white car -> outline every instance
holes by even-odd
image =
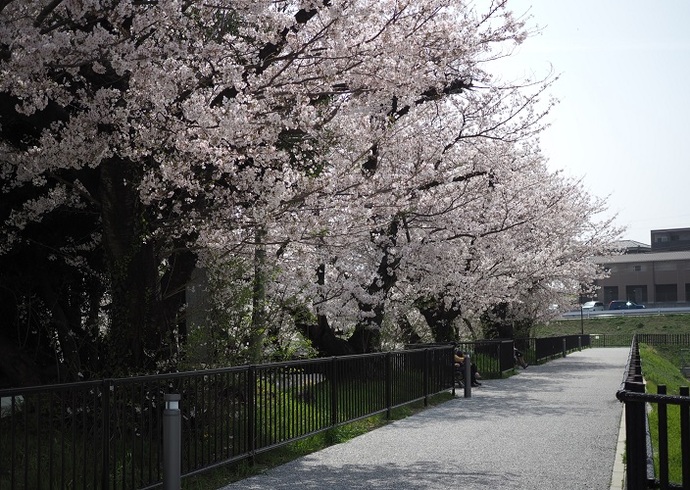
[[[603,303],[604,302],[593,301],[589,301],[581,305],[582,310],[587,312],[598,311],[604,311],[605,307]]]

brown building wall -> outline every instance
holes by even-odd
[[[637,261],[632,261],[632,256],[625,256],[625,259],[617,258],[625,262],[613,263],[604,263],[610,272],[610,277],[598,281],[597,299],[606,303],[616,299],[633,301],[646,304],[663,303],[681,303],[690,302],[690,260],[643,261],[644,255],[637,255]],[[615,295],[615,288],[617,288],[617,298],[611,297]]]

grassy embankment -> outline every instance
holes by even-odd
[[[690,386],[690,381],[683,376],[678,367],[679,360],[687,355],[682,351],[688,349],[676,346],[654,347],[642,345],[640,349],[642,360],[642,367],[647,385],[645,390],[649,393],[657,393],[658,385],[666,385],[667,394],[679,395],[680,386]],[[682,481],[682,463],[680,439],[680,411],[678,405],[669,405],[667,420],[668,433],[669,481],[678,483]],[[658,426],[659,416],[657,404],[651,404],[651,410],[648,414],[654,454],[655,471],[658,478],[659,472],[659,445]]]
[[[583,330],[585,334],[623,334],[646,333],[675,334],[690,333],[690,315],[677,314],[671,315],[622,316],[616,317],[585,317],[581,323],[580,318],[553,321],[547,324],[534,327],[532,331],[532,337],[547,337],[563,335],[572,335],[581,334]]]

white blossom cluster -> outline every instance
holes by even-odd
[[[24,228],[58,207],[99,209],[101,188],[71,177],[110,165],[130,168],[123,184],[134,191],[148,221],[147,241],[189,236],[189,247],[252,260],[256,227],[265,230],[266,266],[272,270],[269,296],[296,298],[330,318],[360,319],[373,315],[362,305],[408,306],[425,294],[455,299],[475,314],[498,302],[550,304],[557,295],[571,293],[598,273],[587,258],[602,251],[618,231],[594,219],[605,203],[591,198],[580,185],[548,170],[539,149],[538,136],[551,103],[543,100],[549,84],[502,85],[488,69],[528,34],[524,25],[511,14],[506,1],[418,0],[219,0],[212,2],[169,0],[16,0],[0,3],[0,92],[12,101],[13,117],[0,116],[3,133],[23,118],[48,118],[41,133],[18,141],[0,137],[0,192],[13,196],[13,208],[2,217],[5,240],[0,252],[7,252],[21,237]],[[319,284],[314,270],[323,263],[326,279]],[[31,189],[28,199],[15,198],[19,189]]]

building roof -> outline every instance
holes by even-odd
[[[690,251],[670,251],[666,252],[658,252],[639,254],[629,254],[613,256],[597,257],[594,260],[595,263],[602,264],[639,263],[646,262],[683,261],[690,260]]]
[[[685,227],[687,228],[674,228],[662,229],[658,229],[650,230],[652,234],[656,233],[675,232],[690,232],[690,228]]]
[[[636,252],[646,252],[651,250],[651,246],[643,243],[632,240],[621,240],[614,243],[614,247],[627,253]]]

